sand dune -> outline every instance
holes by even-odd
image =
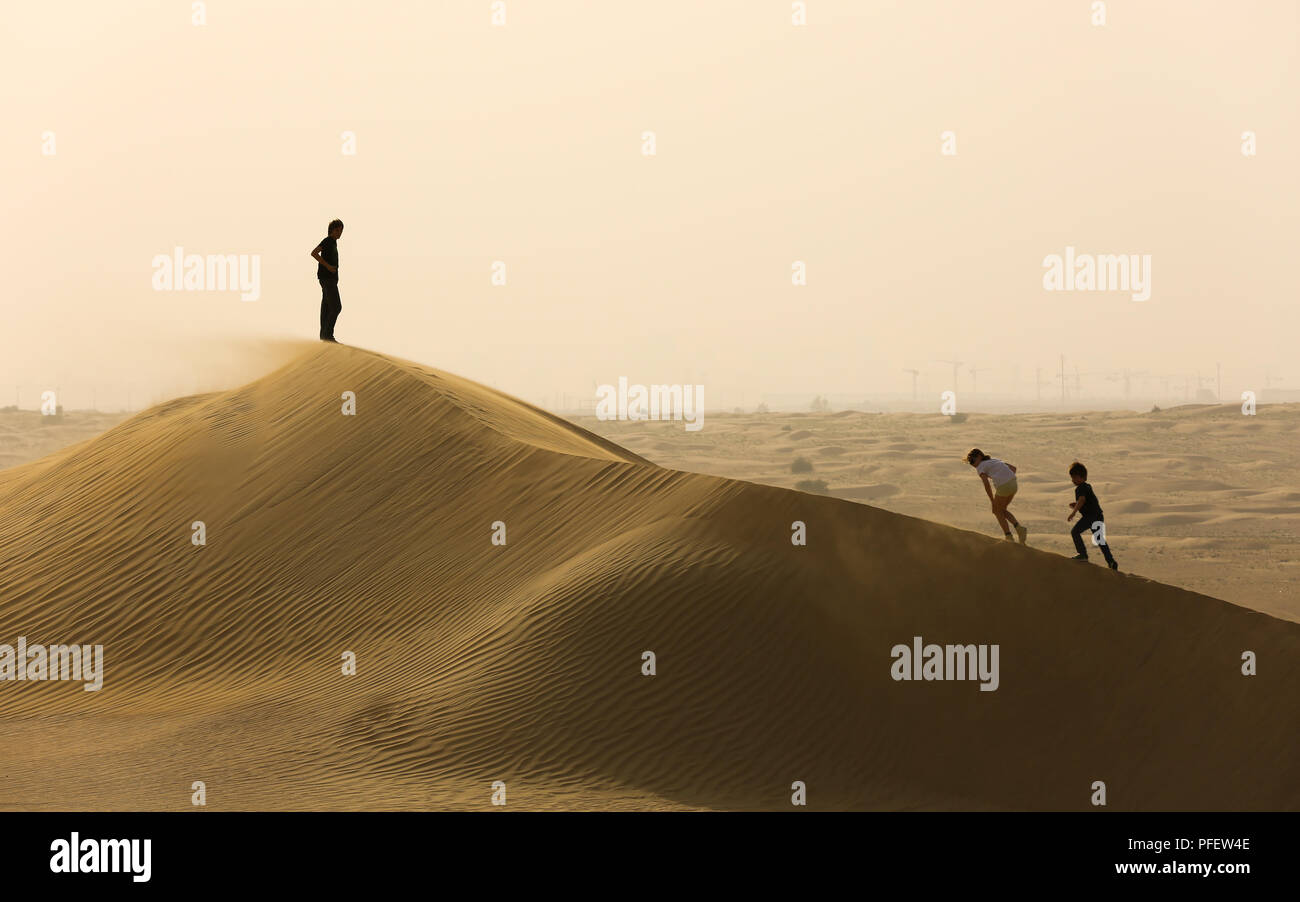
[[[792,781],[806,782],[810,809],[1088,809],[1092,781],[1105,780],[1111,809],[1299,809],[1300,625],[1178,589],[850,501],[664,468],[518,400],[439,371],[351,347],[315,346],[276,372],[236,390],[180,399],[144,412],[89,442],[0,473],[0,641],[102,643],[104,688],[92,693],[71,682],[0,682],[4,808],[189,809],[192,781],[205,780],[211,809],[488,808],[491,781],[506,782],[510,808],[788,808]],[[917,635],[927,642],[999,644],[1000,688],[987,693],[970,681],[893,681],[891,648]],[[1242,651],[1258,654],[1259,676],[1240,675]],[[356,392],[357,416],[340,415],[341,393]],[[807,547],[790,543],[792,521],[807,524]],[[190,543],[192,521],[206,523],[207,546]],[[640,673],[645,650],[657,654],[657,676]],[[343,652],[357,654],[357,675],[341,675]],[[507,545],[491,544],[494,521],[506,523]],[[881,453],[907,453],[900,436]]]
[[[1123,569],[1300,623],[1300,595],[1295,589],[1300,553],[1300,449],[1300,404],[1261,405],[1256,416],[1243,416],[1237,405],[1187,406],[1150,413],[1115,411],[1076,413],[972,414],[961,424],[939,414],[793,413],[711,414],[703,431],[687,433],[677,423],[580,420],[581,424],[663,466],[791,488],[808,479],[824,481],[831,496],[861,501],[897,512],[995,536],[1000,535],[979,483],[961,456],[974,445],[1019,465],[1020,492],[1012,508],[1029,527],[1033,546],[1073,556],[1065,515],[1073,492],[1065,470],[1076,457],[1086,462],[1107,516],[1107,529]],[[1177,552],[1191,538],[1213,553],[1188,556]],[[787,438],[795,430],[812,434],[795,452]],[[897,491],[862,494],[862,486],[894,486]],[[814,465],[792,472],[796,455]],[[833,456],[816,453],[825,446],[844,449]],[[1179,435],[1192,425],[1201,431],[1191,439]]]

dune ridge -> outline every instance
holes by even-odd
[[[27,809],[190,809],[191,782],[204,780],[211,809],[488,808],[492,781],[506,781],[509,809],[718,808],[789,810],[792,781],[804,781],[811,809],[1088,809],[1093,780],[1105,780],[1111,809],[1299,809],[1300,625],[1166,585],[1077,565],[1051,554],[848,501],[659,467],[615,444],[510,396],[432,368],[352,347],[320,345],[241,389],[178,399],[143,412],[96,438],[0,474],[0,641],[102,643],[105,688],[92,693],[71,682],[0,682],[5,775],[0,807]],[[920,635],[928,643],[999,643],[1002,679],[993,693],[967,681],[893,681],[890,648]],[[1259,656],[1259,676],[1240,675],[1242,651]],[[791,545],[793,521],[807,524],[808,546]],[[641,675],[643,651],[657,654],[657,676]],[[206,523],[207,546],[190,544],[194,520]],[[357,676],[340,674],[344,651],[357,654]],[[345,391],[356,392],[357,416],[340,415]],[[507,545],[490,542],[494,521],[506,523]]]

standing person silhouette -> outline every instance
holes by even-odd
[[[334,327],[342,307],[338,287],[338,257],[337,242],[343,233],[344,225],[341,220],[335,219],[329,223],[327,236],[312,250],[311,255],[318,263],[317,277],[321,285],[322,295],[320,318],[320,340],[334,342]]]

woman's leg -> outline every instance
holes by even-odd
[[[995,496],[992,503],[992,510],[995,517],[1004,534],[1010,534],[1011,530],[1007,521],[1006,504],[1010,496]]]
[[[1017,527],[1020,525],[1018,521],[1015,517],[1009,510],[1009,505],[1015,496],[1015,491],[1010,495],[1003,497],[1003,516],[1012,526]]]

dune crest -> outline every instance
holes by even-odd
[[[66,681],[0,681],[6,808],[189,809],[192,781],[203,780],[213,809],[488,808],[493,780],[506,782],[509,808],[789,808],[793,782],[806,784],[810,809],[1088,809],[1093,781],[1105,781],[1111,809],[1299,809],[1300,627],[1226,602],[844,500],[665,469],[518,399],[434,369],[348,346],[320,346],[246,387],[164,403],[59,454],[0,472],[0,642],[102,644],[103,688],[93,693]],[[920,635],[925,642],[999,645],[1002,676],[995,692],[968,681],[895,681],[890,650]],[[1258,676],[1241,675],[1242,652],[1258,656]],[[343,392],[355,392],[356,416],[342,415]],[[794,522],[806,525],[807,546],[791,544]],[[191,544],[193,522],[203,521],[207,545]],[[655,653],[657,675],[642,675],[644,652]],[[356,654],[357,675],[342,675],[344,653]]]

